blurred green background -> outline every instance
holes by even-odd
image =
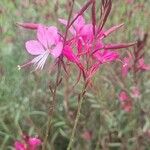
[[[57,18],[67,18],[68,12],[68,0],[0,0],[0,150],[7,150],[12,149],[14,141],[21,138],[20,136],[21,132],[31,135],[38,135],[42,139],[47,117],[48,104],[51,96],[48,87],[48,82],[54,80],[53,76],[47,74],[47,71],[35,72],[28,68],[18,71],[17,66],[18,64],[22,64],[31,58],[26,52],[24,44],[28,40],[34,38],[34,31],[27,30],[16,26],[16,22],[39,22],[48,25],[56,25],[60,28]],[[99,95],[96,95],[92,90],[87,93],[87,100],[83,107],[81,119],[76,136],[75,145],[74,150],[94,150],[99,143],[106,144],[105,149],[120,150],[120,149],[143,150],[150,150],[150,135],[146,136],[140,135],[143,129],[150,132],[150,105],[149,101],[150,95],[150,73],[143,74],[143,96],[141,100],[141,106],[145,109],[146,113],[142,119],[144,118],[142,127],[138,122],[139,116],[135,111],[129,114],[124,113],[119,107],[117,96],[116,95],[120,88],[114,88],[112,84],[103,77],[109,72],[103,68],[95,78],[95,83],[99,89]],[[114,25],[124,22],[125,24],[124,28],[114,33],[109,39],[110,41],[119,42],[124,42],[135,41],[139,38],[142,38],[143,34],[150,32],[150,0],[135,0],[134,3],[129,4],[124,0],[113,0],[113,5],[111,13],[105,27],[107,28]],[[69,96],[69,110],[66,112],[64,105],[65,92],[67,92],[66,83],[68,85],[66,77],[62,86],[57,93],[57,106],[55,110],[55,114],[53,120],[53,125],[50,137],[48,149],[65,150],[68,142],[72,127],[73,127],[72,123],[77,104],[75,93],[79,93],[81,87],[80,83],[74,93]],[[147,63],[150,62],[149,58],[150,40],[149,38],[145,49]],[[84,0],[75,0],[75,12],[83,6]],[[92,133],[92,139],[87,141],[84,137],[84,132]],[[77,76],[72,76],[72,80],[68,82],[72,85]],[[89,11],[85,13],[85,15],[88,21],[90,18]],[[112,140],[110,143],[109,139],[111,135]],[[127,82],[130,86],[130,81]]]

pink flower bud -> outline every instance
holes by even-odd
[[[18,23],[16,24],[22,27],[27,29],[36,30],[38,28],[39,24],[33,23]]]

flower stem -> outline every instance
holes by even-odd
[[[48,116],[47,126],[45,135],[43,144],[42,146],[42,150],[47,150],[46,147],[46,146],[48,139],[49,134],[51,126],[52,119],[54,112],[54,111],[56,104],[56,92],[58,87],[61,82],[60,74],[61,70],[61,66],[59,61],[58,64],[58,70],[57,74],[56,81],[54,89],[50,86],[52,85],[49,85],[49,88],[52,95],[52,102],[49,109]]]
[[[52,118],[55,106],[56,101],[55,103],[56,99],[55,98],[55,94],[53,94],[53,100],[51,106],[49,110],[49,112],[48,116],[49,114],[48,118],[46,131],[44,140],[42,148],[42,150],[46,150],[46,146],[47,142],[50,129],[51,125]]]
[[[68,150],[70,150],[72,146],[74,139],[75,134],[78,122],[80,117],[82,105],[84,98],[84,94],[85,96],[87,84],[86,83],[82,91],[79,95],[78,102],[78,108],[76,116],[74,123],[74,127],[73,127],[70,139],[67,149]]]

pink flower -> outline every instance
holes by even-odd
[[[145,64],[144,62],[144,58],[142,56],[142,58],[138,60],[138,69],[145,71],[146,71],[150,70],[150,65]]]
[[[26,49],[28,53],[36,57],[31,61],[24,65],[20,66],[20,68],[25,66],[29,64],[34,64],[35,67],[36,65],[36,69],[43,69],[44,66],[48,56],[51,55],[52,55],[53,58],[57,58],[61,55],[63,47],[63,43],[60,40],[60,38],[58,34],[57,28],[53,26],[47,27],[43,25],[38,25],[37,32],[37,39],[35,40],[31,40],[26,42]]]
[[[41,144],[41,140],[37,138],[33,137],[26,137],[24,140],[20,141],[16,141],[14,145],[15,149],[16,150],[38,150],[38,148]]]
[[[41,140],[40,140],[36,138],[29,138],[28,143],[29,146],[31,150],[36,150],[38,146],[42,145],[41,144]]]
[[[129,96],[128,95],[125,91],[121,91],[119,95],[119,98],[122,109],[126,112],[130,112],[132,109],[132,101],[131,101]]]
[[[128,96],[126,92],[125,91],[121,91],[119,95],[119,100],[122,102],[126,101],[129,97]]]
[[[26,150],[26,145],[20,142],[21,141],[16,141],[15,144],[15,150]]]
[[[92,24],[85,24],[85,20],[81,14],[75,21],[71,27],[69,29],[70,32],[73,36],[85,38],[85,39],[88,38],[88,39],[92,37],[90,36],[93,36],[93,31]],[[63,19],[59,19],[60,23],[64,24],[66,26],[67,24],[67,20]],[[76,16],[75,14],[74,19]]]

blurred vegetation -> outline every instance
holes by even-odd
[[[16,139],[20,139],[21,132],[31,135],[38,135],[42,140],[43,138],[47,117],[48,105],[51,99],[50,93],[48,89],[48,82],[54,80],[55,76],[48,75],[48,69],[41,72],[32,72],[29,68],[18,71],[16,66],[25,62],[30,59],[26,52],[24,45],[25,41],[34,38],[34,31],[26,30],[16,26],[16,22],[39,22],[48,25],[56,25],[60,27],[57,18],[67,18],[68,10],[67,0],[52,1],[46,0],[0,0],[0,150],[8,150],[13,148],[13,144]],[[143,132],[150,130],[150,105],[149,101],[150,93],[150,74],[148,73],[144,74],[142,88],[143,94],[140,103],[140,107],[144,110],[143,114],[139,114],[138,108],[135,107],[133,111],[129,114],[122,111],[119,104],[117,95],[120,89],[119,87],[115,87],[111,81],[109,66],[101,68],[100,72],[96,76],[94,80],[95,87],[99,87],[96,89],[89,89],[86,95],[86,100],[83,105],[82,114],[78,127],[74,147],[75,150],[93,150],[104,149],[117,150],[121,149],[134,150],[150,150],[150,133],[145,135]],[[143,34],[150,32],[150,23],[149,19],[150,13],[150,0],[135,0],[133,4],[129,4],[124,0],[113,0],[113,6],[111,14],[106,25],[106,28],[124,22],[126,27],[114,33],[109,40],[114,42],[135,41],[139,38],[142,38]],[[49,139],[49,145],[48,149],[65,150],[69,139],[76,111],[77,101],[77,93],[79,93],[81,88],[81,84],[78,84],[74,93],[68,94],[69,85],[72,85],[77,77],[71,73],[71,80],[64,78],[63,82],[57,93],[57,105],[55,109],[55,114],[53,120],[53,124]],[[76,0],[75,5],[75,12],[80,9],[84,1]],[[145,48],[147,58],[149,57],[150,40],[149,39]],[[92,139],[87,140],[83,137],[85,132],[92,133]],[[85,13],[87,20],[90,19],[89,13]],[[66,108],[65,100],[68,99],[68,107]],[[131,82],[128,80],[128,86],[131,87]],[[102,148],[98,148],[100,144]],[[147,59],[147,64],[150,61]]]

